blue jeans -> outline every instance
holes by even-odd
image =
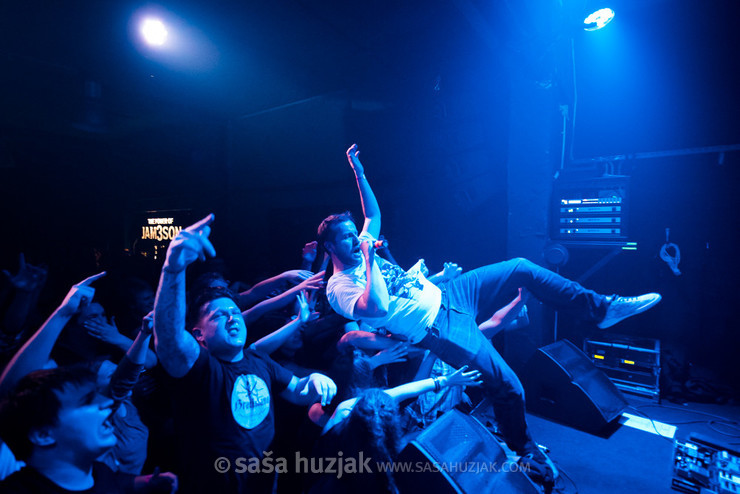
[[[420,346],[429,349],[445,362],[457,368],[466,365],[481,372],[483,379],[483,390],[493,405],[499,427],[509,447],[519,454],[524,454],[534,446],[528,432],[525,417],[524,391],[519,379],[478,328],[477,319],[484,320],[513,299],[519,287],[526,288],[535,298],[558,310],[566,310],[579,314],[586,319],[598,322],[604,317],[608,303],[607,297],[586,289],[579,284],[524,259],[518,258],[478,268],[442,285],[442,302],[439,313]]]

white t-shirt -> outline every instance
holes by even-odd
[[[378,318],[362,317],[363,321],[376,328],[383,327],[392,333],[406,336],[412,344],[416,344],[427,335],[426,328],[430,327],[436,318],[441,302],[441,292],[439,288],[427,280],[421,271],[419,262],[406,272],[398,266],[376,256],[373,271],[378,270],[386,283],[389,295],[389,308],[386,316]],[[366,285],[366,271],[364,257],[362,262],[356,267],[335,273],[329,280],[327,286],[327,297],[333,309],[339,314],[353,320],[360,319],[354,315],[354,308]],[[362,240],[367,239],[364,234]]]

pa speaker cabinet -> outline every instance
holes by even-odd
[[[522,376],[528,411],[589,433],[598,434],[606,431],[609,424],[617,420],[628,405],[621,393],[602,371],[597,368],[585,354],[567,340],[562,340],[538,349],[525,366]]]
[[[438,419],[406,446],[397,459],[400,464],[395,477],[398,487],[402,493],[419,492],[441,494],[489,494],[540,493],[539,488],[513,463],[508,460],[504,449],[484,426],[474,418],[459,411],[453,409]]]

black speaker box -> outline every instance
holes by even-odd
[[[405,473],[400,467],[394,477],[401,493],[419,492],[441,494],[451,494],[456,493],[477,494],[498,493],[496,494],[530,493],[534,494],[542,492],[515,464],[507,460],[506,452],[489,431],[476,419],[457,410],[451,410],[437,420],[407,445],[396,460],[408,467]]]
[[[544,347],[539,348],[526,364],[521,376],[526,398],[527,409],[531,412],[583,431],[595,434],[607,434],[628,405],[621,393],[602,371],[597,368],[580,350],[567,340],[561,340]]]

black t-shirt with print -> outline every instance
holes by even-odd
[[[134,475],[117,472],[113,472],[108,466],[102,463],[94,462],[93,469],[94,487],[81,491],[71,491],[61,487],[31,467],[25,467],[9,476],[4,481],[0,482],[0,491],[4,494],[120,494],[134,492]]]
[[[173,393],[174,416],[180,457],[180,492],[241,492],[270,492],[273,476],[255,475],[248,471],[250,458],[262,458],[265,452],[269,453],[274,434],[274,398],[287,387],[293,375],[270,358],[253,350],[245,349],[244,359],[234,363],[219,361],[202,347],[197,361],[185,376],[174,380]],[[216,469],[227,470],[224,474]]]

